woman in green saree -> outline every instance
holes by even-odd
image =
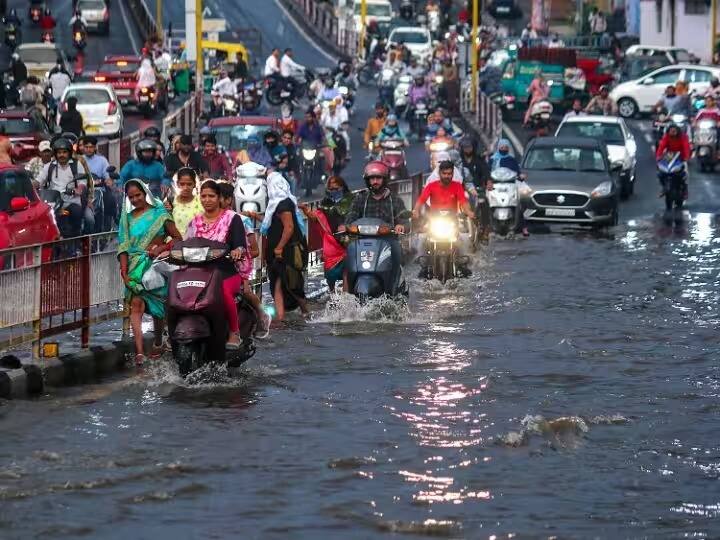
[[[119,241],[118,256],[120,261],[121,275],[126,287],[125,298],[130,306],[130,321],[133,332],[136,350],[135,363],[141,366],[145,359],[141,322],[144,313],[151,315],[154,323],[154,342],[151,357],[159,357],[162,353],[162,336],[165,314],[165,303],[167,296],[167,285],[147,291],[142,284],[142,277],[152,265],[152,259],[170,249],[173,240],[183,240],[170,215],[159,200],[153,197],[148,186],[139,180],[133,179],[125,184],[125,199],[119,226]],[[166,243],[168,236],[170,241]]]

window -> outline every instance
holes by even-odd
[[[48,47],[26,48],[20,47],[17,51],[25,64],[31,63],[46,64],[55,64],[60,55],[57,49]]]
[[[391,35],[390,42],[394,43],[419,44],[426,44],[430,41],[427,34],[425,32],[403,31],[396,31]]]
[[[705,0],[685,0],[685,15],[704,15],[708,13],[708,5]]]
[[[599,139],[608,144],[624,145],[624,138],[622,130],[619,124],[615,124],[598,122],[568,122],[563,125],[558,134],[560,136],[569,136],[573,137],[578,136]]]
[[[263,126],[246,124],[237,126],[217,128],[215,132],[218,144],[229,150],[236,151],[247,148],[247,139],[252,136],[256,136],[262,141],[264,137],[264,133],[270,129],[270,126],[262,125]]]
[[[392,18],[392,10],[390,4],[376,4],[366,3],[366,17],[381,17]],[[355,5],[355,15],[361,16],[361,3],[357,2]]]
[[[673,84],[679,79],[680,73],[680,69],[670,69],[658,73],[652,76],[654,80],[653,84],[665,84],[663,85]]]
[[[81,88],[77,88],[68,90],[64,97],[64,101],[71,97],[76,97],[79,105],[94,105],[105,104],[111,101],[109,94],[105,89]]]
[[[35,129],[30,119],[24,118],[0,118],[0,134],[9,135],[22,135],[32,133]]]
[[[36,200],[35,194],[29,177],[23,172],[12,170],[4,173],[0,175],[0,211],[8,211],[10,208],[10,201],[16,197],[25,197],[31,202]]]
[[[590,148],[564,147],[541,147],[532,149],[525,160],[523,167],[529,170],[562,171],[603,172],[606,170],[604,158],[600,151]]]
[[[132,61],[118,60],[118,61],[107,63],[103,63],[99,69],[97,73],[117,73],[115,72],[133,74],[138,70],[139,66],[139,62]]]
[[[696,69],[692,69],[688,71],[686,78],[691,83],[709,83],[713,77],[712,73],[708,71]]]

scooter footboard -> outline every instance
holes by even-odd
[[[374,298],[382,296],[384,292],[384,286],[380,278],[376,275],[367,274],[363,274],[358,276],[354,286],[354,295]]]

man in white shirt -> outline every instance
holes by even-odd
[[[231,96],[235,97],[237,93],[237,86],[229,76],[228,72],[225,70],[221,70],[220,75],[220,79],[213,85],[212,89],[220,94],[220,96]]]
[[[281,76],[286,78],[290,77],[294,74],[299,71],[304,71],[305,67],[297,63],[292,59],[293,53],[292,48],[286,48],[280,62],[280,72]]]
[[[337,132],[344,139],[348,155],[350,154],[350,138],[346,128],[349,122],[349,115],[347,109],[342,103],[341,97],[338,101],[333,100],[329,105],[326,111],[324,111],[321,117],[321,126],[324,128],[329,128]]]
[[[266,60],[263,75],[264,73],[264,77],[269,77],[280,74],[280,48],[273,48],[271,53]]]

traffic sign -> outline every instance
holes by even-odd
[[[213,32],[217,33],[226,31],[226,23],[225,19],[221,19],[217,18],[213,19],[207,18],[203,18],[202,23],[204,32]]]

